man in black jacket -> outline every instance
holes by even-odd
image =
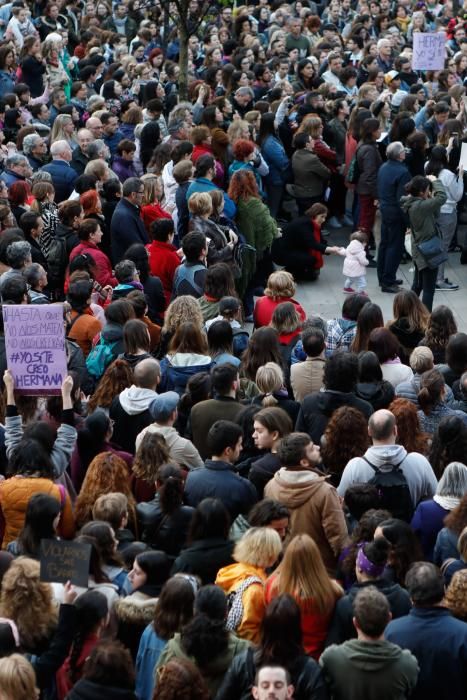
[[[123,197],[117,205],[111,220],[111,236],[112,260],[114,265],[123,259],[125,251],[134,243],[141,243],[145,245],[149,242],[148,236],[143,222],[140,215],[140,209],[144,192],[144,186],[142,181],[138,178],[128,178],[123,185]]]
[[[327,424],[335,410],[342,406],[349,406],[360,410],[368,420],[373,411],[371,404],[357,397],[354,392],[355,386],[358,380],[358,359],[356,354],[337,350],[326,362],[324,373],[324,381],[325,391],[315,392],[306,397],[303,402],[297,419],[295,431],[308,433],[315,444],[319,444]]]

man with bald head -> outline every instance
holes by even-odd
[[[112,402],[109,413],[110,418],[114,420],[113,440],[126,451],[134,455],[136,437],[141,431],[152,423],[153,419],[149,412],[149,406],[157,396],[156,389],[160,381],[160,366],[158,361],[152,358],[147,358],[138,363],[134,370],[134,384],[128,388],[124,389]]]
[[[370,482],[375,476],[377,472],[389,473],[398,466],[406,480],[410,493],[413,510],[422,499],[432,498],[436,491],[437,481],[430,463],[424,456],[416,452],[408,453],[402,445],[397,444],[397,427],[394,415],[389,410],[383,409],[373,413],[368,422],[368,433],[372,441],[372,446],[368,448],[363,457],[357,457],[350,460],[343,471],[338,490],[339,496],[344,497],[347,490],[353,484]]]
[[[73,151],[73,155],[71,165],[78,175],[82,175],[90,159],[87,151],[90,144],[95,140],[92,132],[88,129],[84,128],[77,131],[77,142],[78,144]]]

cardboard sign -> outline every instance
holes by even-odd
[[[430,33],[414,32],[413,37],[413,47],[412,70],[443,70],[446,53],[445,45],[446,41],[446,36],[444,32],[434,32]]]
[[[24,395],[49,395],[60,394],[62,381],[67,374],[67,365],[65,347],[65,335],[62,303],[51,305],[3,305],[3,315],[7,365],[13,376],[16,391]]]
[[[69,581],[73,584],[80,587],[88,587],[91,550],[91,544],[78,543],[71,541],[47,539],[42,539],[40,549],[40,580],[44,582],[57,583],[65,583]]]

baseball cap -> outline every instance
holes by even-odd
[[[149,406],[149,411],[151,416],[155,421],[160,420],[167,420],[175,410],[178,405],[180,397],[175,391],[168,391],[157,396],[157,398],[153,400]]]
[[[385,82],[388,86],[393,80],[399,78],[399,73],[393,70],[388,72],[385,76]]]
[[[235,312],[240,308],[240,303],[238,299],[230,296],[222,297],[219,304],[219,311],[221,314],[227,312]]]

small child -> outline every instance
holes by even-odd
[[[342,255],[346,255],[343,265],[343,274],[346,278],[343,291],[350,294],[356,292],[366,295],[365,289],[366,287],[366,267],[369,263],[365,251],[365,246],[368,242],[368,237],[366,233],[362,231],[356,231],[350,235],[350,242],[346,249],[342,249]],[[352,288],[355,284],[357,289]]]

